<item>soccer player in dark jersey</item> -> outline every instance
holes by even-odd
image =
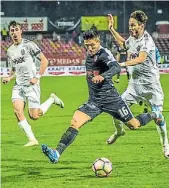
[[[75,139],[78,134],[80,128],[86,123],[92,120],[103,112],[105,112],[118,119],[122,121],[131,129],[138,129],[139,127],[144,125],[156,118],[160,116],[155,112],[144,114],[139,115],[135,118],[126,104],[121,98],[121,97],[115,88],[112,81],[113,76],[120,72],[120,67],[118,63],[113,56],[110,51],[104,48],[100,44],[100,39],[98,31],[95,29],[91,29],[83,33],[84,44],[86,48],[87,52],[86,65],[86,76],[88,87],[89,93],[89,97],[88,101],[78,108],[74,114],[70,124],[70,126],[67,130],[62,136],[56,148],[57,149],[51,149],[46,145],[42,145],[42,149],[43,153],[47,156],[52,163],[56,163],[63,152]]]

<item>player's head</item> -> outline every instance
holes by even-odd
[[[97,53],[100,48],[100,38],[98,30],[95,28],[91,28],[91,29],[86,31],[83,33],[84,45],[87,51],[90,55],[93,55]]]
[[[129,29],[130,35],[136,38],[138,38],[144,31],[148,18],[144,12],[140,10],[136,10],[138,11],[133,11],[135,12],[131,13],[129,21]]]
[[[8,26],[9,32],[10,35],[14,44],[17,44],[21,42],[22,38],[22,31],[21,26],[18,22],[14,21],[11,21]]]

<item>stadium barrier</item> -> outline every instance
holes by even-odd
[[[45,70],[44,76],[78,76],[85,75],[86,73],[86,67],[84,66],[49,66],[48,68],[47,66],[46,72]],[[159,67],[160,74],[164,74],[169,73],[169,64],[160,64]],[[9,73],[9,68],[5,68],[1,67],[0,72],[0,76],[3,77],[7,76]],[[121,74],[126,74],[126,69],[122,69],[121,72]]]

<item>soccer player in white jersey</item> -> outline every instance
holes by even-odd
[[[21,25],[15,21],[11,21],[9,24],[9,33],[13,42],[13,44],[8,48],[7,52],[7,56],[11,69],[10,73],[8,77],[4,77],[2,80],[4,84],[8,83],[10,80],[16,77],[16,81],[12,91],[12,101],[14,109],[14,112],[18,120],[18,124],[25,133],[28,139],[28,143],[23,146],[27,147],[31,146],[38,145],[38,142],[32,130],[30,125],[27,121],[24,114],[24,109],[27,99],[28,103],[29,115],[31,119],[36,120],[41,116],[44,115],[51,105],[54,104],[58,105],[63,108],[64,104],[62,100],[60,100],[53,92],[50,96],[44,103],[40,104],[40,77],[43,75],[48,64],[48,61],[37,45],[33,42],[26,39],[22,38],[22,32]],[[39,72],[37,71],[36,62],[37,58],[41,63]]]
[[[113,26],[114,22],[113,18],[111,14],[108,15],[109,29],[112,34],[120,46],[128,50],[128,60],[120,64],[122,66],[132,66],[131,78],[128,86],[126,91],[123,93],[122,97],[127,103],[131,105],[140,101],[144,101],[150,105],[152,111],[160,111],[162,116],[163,107],[163,103],[164,97],[162,89],[160,82],[160,77],[159,72],[156,61],[156,47],[154,42],[152,38],[149,33],[145,29],[146,23],[148,18],[143,11],[138,10],[131,13],[129,21],[129,29],[130,37],[126,40],[115,30]],[[156,121],[158,134],[159,133],[163,151],[166,158],[169,158],[169,147],[167,134],[166,123],[165,119],[161,124],[157,119]],[[121,136],[125,134],[123,127],[121,122],[115,120],[115,124],[116,130],[114,134],[110,136],[110,137],[107,141],[108,144],[112,144]]]

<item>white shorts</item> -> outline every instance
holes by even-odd
[[[12,94],[12,101],[14,101],[20,99],[24,101],[26,103],[28,100],[28,108],[39,108],[40,106],[40,85],[38,84],[34,84],[36,85],[26,86],[22,86],[16,85],[13,87]]]
[[[156,82],[158,83],[148,84],[137,84],[129,83],[129,84],[126,90],[122,95],[122,99],[126,101],[128,105],[129,104],[136,104],[140,101],[142,101],[146,103],[152,107],[154,106],[158,106],[158,108],[161,112],[163,109],[164,96],[163,91],[160,82]]]

